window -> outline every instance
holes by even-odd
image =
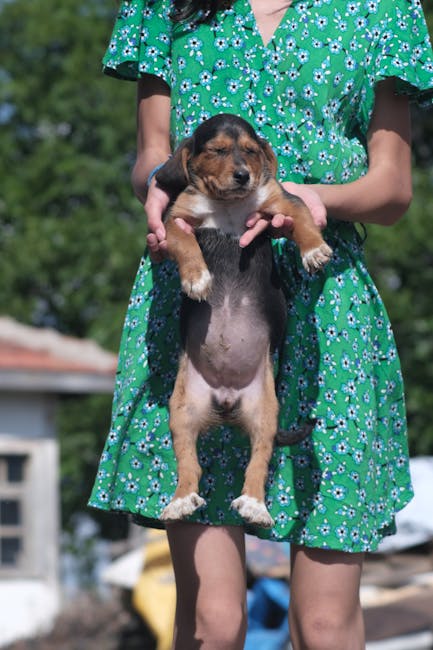
[[[22,569],[25,548],[24,521],[26,481],[26,463],[27,459],[25,455],[8,454],[0,454],[0,570],[5,568],[14,569]]]
[[[0,581],[4,578],[42,578],[48,580],[56,580],[58,575],[58,549],[59,541],[58,518],[58,442],[50,438],[27,438],[8,435],[0,433]]]

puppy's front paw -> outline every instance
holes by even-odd
[[[206,300],[210,292],[212,281],[212,277],[207,268],[198,272],[194,271],[181,276],[181,283],[182,289],[187,296],[194,300],[201,301]]]
[[[173,499],[164,509],[161,515],[161,519],[164,521],[176,521],[181,520],[190,515],[197,509],[206,504],[205,500],[193,491],[192,493],[184,497]]]
[[[302,262],[304,267],[309,273],[313,273],[321,269],[329,261],[332,256],[332,250],[325,242],[318,247],[310,250],[306,252],[302,255]]]
[[[253,497],[246,495],[242,495],[231,502],[231,507],[239,512],[240,515],[248,522],[263,527],[269,528],[274,525],[274,521],[268,511],[264,503]]]

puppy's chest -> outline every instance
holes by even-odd
[[[258,210],[266,198],[267,192],[265,188],[259,188],[243,199],[235,200],[214,200],[202,194],[198,193],[193,196],[191,202],[191,207],[195,217],[202,220],[198,228],[208,228],[217,229],[226,234],[237,236],[241,236],[246,230],[245,221],[251,214]]]

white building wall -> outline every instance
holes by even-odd
[[[53,625],[61,606],[59,583],[59,532],[58,441],[52,437],[42,437],[47,430],[52,436],[52,410],[49,401],[41,395],[41,400],[31,399],[20,401],[10,400],[5,408],[0,408],[0,456],[16,455],[25,457],[25,479],[23,483],[22,520],[23,551],[18,566],[0,566],[0,647],[19,639],[37,636],[48,631]],[[8,499],[8,485],[0,489],[0,498]],[[6,406],[3,395],[0,406]],[[11,416],[15,407],[15,419]],[[2,535],[2,527],[0,523],[0,539]],[[7,423],[9,431],[3,429]],[[7,417],[2,417],[5,412]]]
[[[57,399],[55,395],[37,393],[3,392],[0,393],[0,435],[6,434],[23,438],[54,438],[56,433],[55,428],[55,411]]]

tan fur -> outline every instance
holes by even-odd
[[[233,177],[235,162],[233,155],[234,143],[227,134],[220,134],[208,141],[203,151],[193,159],[188,149],[184,146],[174,156],[173,163],[181,166],[188,181],[193,182],[177,198],[170,210],[166,223],[168,255],[178,263],[182,287],[192,286],[205,272],[207,268],[198,245],[193,235],[186,235],[175,222],[175,218],[181,218],[194,227],[201,227],[205,215],[194,209],[193,197],[200,194],[214,201],[220,201],[232,196],[234,200],[239,200],[241,208],[244,195],[233,183]],[[310,272],[315,272],[327,262],[333,252],[324,240],[307,207],[302,200],[285,192],[275,178],[277,166],[276,158],[269,144],[261,140],[260,145],[245,134],[238,140],[238,146],[243,155],[243,161],[250,174],[252,180],[250,192],[260,187],[261,201],[254,206],[255,211],[268,215],[283,214],[291,217],[294,223],[292,237],[299,249],[305,268]],[[202,296],[190,295],[196,299],[206,299],[210,286],[206,286]],[[309,259],[310,252],[314,256]]]

